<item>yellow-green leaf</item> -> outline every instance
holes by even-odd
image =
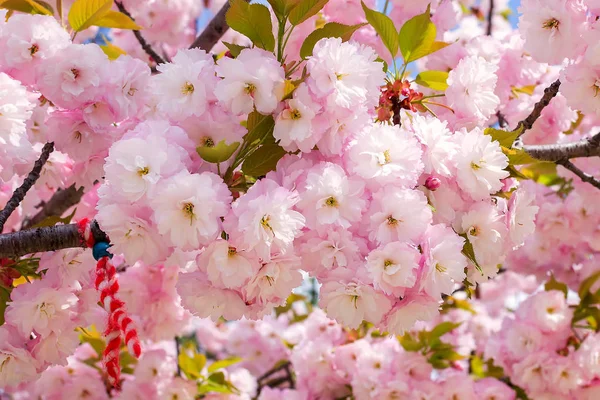
[[[375,30],[382,40],[387,49],[390,51],[392,58],[395,58],[398,52],[399,44],[398,34],[395,26],[392,20],[386,15],[380,12],[370,9],[361,1],[362,6],[367,20]]]
[[[53,10],[52,6],[47,3],[42,1],[30,0],[7,0],[3,1],[0,1],[0,8],[32,14],[53,15]]]
[[[122,29],[139,30],[143,29],[142,27],[135,23],[135,21],[125,14],[117,11],[109,10],[103,17],[96,21],[93,25],[101,27]]]
[[[256,177],[262,176],[275,169],[277,163],[286,153],[286,151],[278,145],[274,144],[268,144],[260,147],[246,158],[242,165],[242,170],[245,175]]]
[[[416,83],[422,86],[430,88],[434,90],[444,91],[448,88],[448,84],[446,83],[448,76],[448,72],[442,71],[423,71],[417,75],[416,79]]]
[[[316,14],[327,4],[328,0],[300,0],[291,10],[289,14],[289,22],[295,26],[300,24]]]
[[[126,55],[125,51],[119,47],[109,42],[105,42],[108,44],[104,45],[100,45],[100,47],[108,57],[110,60],[114,60],[118,58],[122,55]]]
[[[181,352],[178,357],[178,363],[181,370],[189,379],[195,380],[199,378],[206,363],[206,359],[205,355],[201,354],[194,354],[191,356],[185,352]]]
[[[593,274],[587,278],[582,282],[578,291],[578,292],[580,299],[583,299],[590,291],[592,287],[600,277],[600,271]]]
[[[272,30],[271,15],[268,8],[260,4],[249,4],[243,0],[230,0],[231,6],[226,15],[226,22],[231,28],[249,38],[255,46],[269,51],[273,51],[275,46],[275,40]]]
[[[314,47],[319,40],[326,38],[336,37],[341,38],[343,42],[348,41],[356,30],[366,25],[365,23],[354,25],[345,25],[334,22],[325,24],[322,28],[313,31],[304,41],[300,50],[300,56],[304,59],[312,55]]]
[[[513,143],[519,135],[519,131],[507,131],[499,129],[491,128],[486,128],[484,132],[486,135],[490,135],[492,138],[492,140],[499,142],[500,145],[508,148],[512,147]]]
[[[552,274],[550,280],[545,283],[544,287],[545,291],[549,291],[556,290],[563,292],[563,293],[566,299],[568,295],[568,289],[567,285],[563,283],[556,280],[554,274]]]
[[[247,47],[223,41],[222,42],[228,49],[230,53],[234,58],[238,56],[242,50],[246,49]]]
[[[526,152],[522,149],[516,148],[511,149],[504,146],[501,146],[503,152],[508,158],[510,166],[518,165],[531,164],[540,161],[532,157]]]
[[[416,60],[430,53],[435,41],[437,30],[435,26],[431,21],[430,14],[430,5],[428,5],[427,10],[423,13],[412,18],[405,23],[400,30],[399,35],[399,46],[405,62],[406,63]]]
[[[220,360],[219,360],[212,363],[207,369],[209,374],[214,372],[220,369],[223,369],[240,362],[242,361],[242,358],[238,357],[232,357]]]
[[[230,158],[232,154],[236,151],[239,146],[240,142],[237,142],[227,145],[224,139],[216,145],[211,147],[205,146],[198,146],[196,150],[200,157],[204,160],[211,163],[218,163],[226,161]]]
[[[109,12],[113,4],[113,0],[75,0],[69,11],[68,18],[69,23],[73,29],[77,32],[84,30],[95,24],[99,20]]]

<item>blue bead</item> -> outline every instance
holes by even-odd
[[[108,248],[112,246],[109,243],[105,242],[99,242],[94,244],[93,249],[93,256],[97,262],[100,258],[107,257],[111,258],[114,256],[108,252]]]

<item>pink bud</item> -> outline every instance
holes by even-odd
[[[431,176],[427,178],[425,182],[425,187],[430,190],[433,191],[437,190],[441,185],[441,183],[440,179],[432,176]]]

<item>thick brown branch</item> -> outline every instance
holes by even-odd
[[[20,187],[16,189],[2,211],[0,211],[0,233],[2,232],[4,225],[12,213],[19,205],[27,193],[39,178],[42,169],[54,149],[54,142],[49,142],[44,145],[40,157],[35,163],[33,168]]]
[[[189,48],[198,48],[203,50],[209,52],[225,33],[229,28],[226,22],[226,14],[230,7],[229,1],[226,1],[219,11],[212,19],[198,37],[194,41]]]
[[[85,241],[81,235],[76,224],[70,224],[66,225],[59,225],[39,228],[4,234],[0,234],[0,258],[9,258],[14,259],[29,254],[71,248],[86,248]],[[96,222],[92,220],[91,230],[96,242],[103,241],[108,242],[108,236],[101,230]]]
[[[145,39],[142,35],[139,30],[134,30],[133,32],[136,38],[140,44],[142,48],[154,61],[154,62],[158,64],[165,63],[165,61],[153,48]],[[134,20],[130,13],[126,9],[120,1],[114,1],[121,13],[125,14],[133,20]]]
[[[494,0],[490,0],[490,2],[487,20],[487,28],[486,33],[489,37],[490,36],[492,35],[493,25],[494,5]]]
[[[543,110],[558,93],[561,84],[560,80],[557,80],[544,90],[544,94],[539,102],[535,104],[534,108],[527,118],[519,122],[516,128],[518,131],[522,126],[523,130],[519,135],[520,136],[526,131],[532,128],[533,125],[540,116]]]
[[[40,252],[50,251],[68,248],[85,247],[85,243],[78,231],[76,224],[60,225],[50,227],[46,227],[5,234],[0,235],[0,258],[17,258],[24,255]]]
[[[31,218],[25,221],[21,229],[25,229],[35,225],[41,222],[45,219],[51,216],[61,216],[71,207],[79,203],[84,193],[83,186],[76,190],[75,185],[73,185],[65,189],[58,189],[50,199],[41,205],[41,210]]]
[[[556,163],[561,165],[572,172],[579,177],[582,181],[590,184],[599,189],[600,189],[600,181],[591,175],[587,174],[576,166],[569,160],[564,160]]]
[[[574,158],[600,156],[600,132],[588,139],[570,143],[546,145],[533,145],[523,146],[523,148],[528,154],[537,159],[543,161],[557,162]]]

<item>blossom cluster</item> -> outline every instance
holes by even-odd
[[[105,34],[92,28],[73,36],[52,16],[0,13],[0,205],[5,203],[27,174],[47,141],[56,147],[34,187],[4,227],[4,233],[19,229],[60,189],[83,187],[86,193],[71,218],[95,218],[111,241],[122,297],[144,343],[144,356],[125,379],[121,393],[107,393],[91,349],[79,342],[91,325],[103,333],[107,319],[93,287],[94,261],[89,250],[71,249],[41,254],[40,259],[0,260],[0,282],[10,295],[0,332],[0,387],[60,399],[64,388],[100,398],[194,398],[197,388],[181,376],[174,377],[177,353],[164,342],[188,330],[193,317],[208,318],[195,327],[200,344],[219,357],[238,355],[244,360],[226,373],[243,398],[258,396],[259,378],[281,359],[290,361],[297,378],[297,389],[262,389],[259,398],[317,399],[353,396],[366,399],[421,393],[422,397],[515,399],[514,389],[494,378],[472,379],[465,361],[456,360],[448,370],[434,371],[424,355],[404,349],[398,339],[369,336],[349,341],[348,332],[366,326],[395,336],[450,319],[464,323],[446,336],[467,358],[472,351],[502,367],[509,380],[535,398],[593,398],[597,340],[593,334],[573,347],[572,312],[560,291],[532,293],[550,274],[573,289],[596,271],[599,217],[593,188],[562,168],[541,163],[516,168],[515,154],[485,128],[503,120],[512,128],[527,117],[549,84],[559,78],[562,88],[520,140],[527,145],[566,143],[587,139],[599,124],[598,0],[522,0],[519,31],[513,31],[500,14],[507,2],[495,1],[493,35],[485,35],[479,16],[488,14],[489,2],[467,0],[393,1],[389,16],[397,28],[424,13],[433,21],[440,50],[416,61],[418,70],[449,74],[436,86],[384,69],[382,59],[395,68],[395,58],[372,24],[357,28],[351,38],[333,37],[319,40],[304,61],[298,57],[307,36],[326,23],[354,25],[367,22],[363,7],[376,7],[374,2],[330,0],[322,10],[291,29],[280,52],[267,51],[231,29],[223,39],[232,43],[227,53],[220,43],[211,53],[187,47],[196,35],[195,19],[218,11],[221,3],[186,1],[123,1],[150,44],[169,61],[157,65],[142,49],[132,31],[115,29],[105,38],[130,53],[112,60],[95,41]],[[271,315],[308,276],[319,281],[319,307],[303,323]],[[439,315],[440,303],[459,288],[480,283],[480,298],[472,302],[477,314],[458,309]],[[513,315],[504,309],[505,298],[529,294]],[[32,280],[11,275],[24,262],[33,264]],[[575,162],[594,175],[600,170],[596,159]],[[491,283],[501,267],[536,277],[504,273],[498,282]],[[389,111],[399,93],[404,96],[402,110]],[[220,319],[243,321],[223,326]],[[207,398],[238,398],[231,394]]]

